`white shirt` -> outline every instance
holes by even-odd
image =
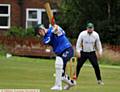
[[[94,31],[90,34],[88,34],[87,30],[83,31],[79,34],[79,35],[76,45],[76,50],[79,54],[81,50],[84,52],[89,52],[96,51],[96,49],[101,56],[102,54],[102,47],[100,39],[98,33]]]

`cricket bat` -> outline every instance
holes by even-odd
[[[51,9],[50,5],[47,1],[44,5],[44,9],[45,8],[49,19],[49,23],[52,25],[56,24],[55,23],[55,21],[52,10]]]

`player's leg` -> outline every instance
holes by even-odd
[[[61,57],[57,56],[56,59],[55,64],[56,74],[55,85],[50,89],[53,90],[62,90],[62,79],[63,65],[63,59]]]
[[[66,68],[67,63],[68,61],[64,58],[62,56],[63,60],[63,71],[62,76],[65,76]]]
[[[69,49],[64,50],[62,54],[60,55],[59,55],[63,60],[63,72],[62,76],[64,76],[65,75],[66,67],[67,62],[73,57],[74,53],[73,48],[71,47],[67,48]]]
[[[66,70],[66,65],[68,61],[71,61],[69,60],[73,57],[74,53],[73,48],[71,47],[67,49],[62,53],[61,57],[63,58],[63,68],[62,81],[66,83],[67,85],[72,86],[76,85],[76,81],[72,80],[71,79],[65,72]]]
[[[62,81],[65,83],[67,84],[64,86],[65,91],[66,90],[67,90],[76,85],[76,80],[72,80],[65,72],[64,76],[62,76]]]
[[[98,83],[98,84],[102,84],[103,86],[102,78],[101,80],[101,75],[99,66],[96,54],[97,53],[93,52],[89,54],[89,57],[88,57],[94,69]]]
[[[81,53],[81,57],[76,60],[78,60],[76,70],[76,79],[77,79],[81,69],[83,65],[87,59],[87,57],[86,53],[82,52]]]

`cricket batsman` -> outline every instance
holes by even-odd
[[[47,29],[48,28],[45,28],[43,24],[39,24],[35,27],[35,31],[36,35],[39,35],[43,37],[43,40],[44,44],[48,44],[48,45],[52,46],[53,50],[56,55],[55,66],[56,73],[55,84],[51,89],[52,90],[62,90],[62,81],[66,83],[66,85],[64,87],[65,91],[66,90],[75,85],[76,85],[76,81],[75,80],[71,80],[69,76],[65,74],[65,70],[67,62],[68,61],[73,57],[74,53],[72,46],[70,42],[66,36],[64,31],[61,27],[56,24],[55,24],[51,26]]]

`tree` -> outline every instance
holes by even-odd
[[[77,38],[77,37],[79,33],[80,32],[86,28],[87,21],[88,22],[93,22],[95,24],[95,28],[98,33],[100,33],[100,36],[103,42],[107,43],[116,44],[120,44],[120,41],[117,40],[120,39],[120,35],[118,33],[120,29],[120,16],[119,18],[120,12],[120,1],[118,0],[61,0],[60,11],[61,15],[57,18],[60,18],[57,20],[60,20],[59,23],[60,24],[63,26],[67,33],[70,38]],[[110,39],[112,38],[113,40]],[[115,38],[116,37],[118,38]]]

